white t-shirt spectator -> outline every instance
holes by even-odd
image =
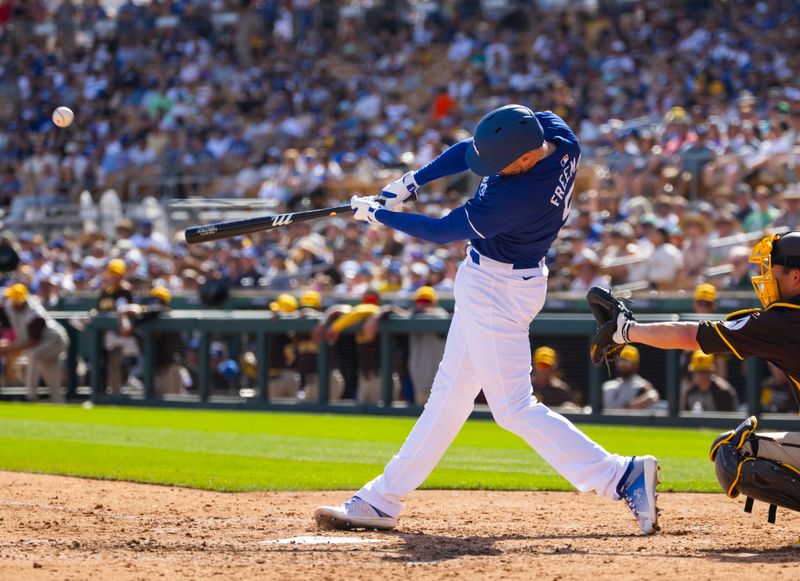
[[[156,153],[144,143],[135,143],[127,152],[127,157],[130,162],[136,166],[140,167],[153,164],[156,160]]]
[[[447,57],[452,62],[461,62],[469,58],[475,42],[465,34],[459,31],[455,35],[453,40],[448,49]]]
[[[647,280],[657,284],[666,284],[674,282],[682,268],[683,264],[683,259],[681,251],[676,247],[669,243],[664,243],[654,249],[648,258],[647,267]]]
[[[162,252],[169,252],[169,244],[165,236],[158,232],[154,231],[148,236],[144,236],[138,232],[131,237],[130,240],[134,247],[143,250],[157,249]]]
[[[659,399],[658,393],[653,387],[651,383],[636,373],[625,379],[619,377],[602,383],[603,403],[603,409],[624,409],[628,407],[633,400],[647,393],[651,395],[654,402]]]

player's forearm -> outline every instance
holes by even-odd
[[[413,174],[417,184],[421,186],[442,177],[466,171],[468,168],[465,157],[466,151],[471,141],[468,139],[456,143],[429,163],[418,170]]]
[[[443,218],[437,219],[418,214],[395,212],[383,209],[376,210],[375,216],[383,224],[401,231],[407,234],[433,243],[444,244],[460,240],[464,240],[476,237],[475,232],[470,225],[462,206],[451,212]]]
[[[692,322],[666,322],[662,323],[637,323],[628,330],[628,338],[630,342],[643,344],[662,349],[696,350],[701,348],[696,339],[698,328],[698,323]]]

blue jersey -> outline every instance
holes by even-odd
[[[469,240],[479,253],[497,261],[517,265],[522,268],[535,267],[546,254],[569,215],[575,177],[580,159],[580,147],[576,136],[563,119],[551,112],[537,112],[536,116],[541,123],[546,141],[556,144],[556,151],[539,162],[528,172],[508,176],[494,175],[483,178],[474,197],[464,205],[467,217],[476,236]]]
[[[535,267],[545,255],[569,215],[575,176],[580,158],[580,148],[576,136],[561,118],[550,112],[539,112],[535,113],[542,126],[546,140],[555,144],[557,149],[524,174],[505,176],[497,174],[483,179],[474,197],[442,218],[436,219],[416,214],[377,209],[374,215],[379,222],[425,240],[440,243],[469,239],[479,253],[497,261],[523,268]],[[457,143],[414,174],[417,184],[423,185],[443,176],[456,174],[468,169],[464,154],[473,141],[469,139]]]

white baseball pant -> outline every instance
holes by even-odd
[[[389,461],[382,474],[362,487],[357,495],[370,504],[391,516],[398,516],[403,507],[401,500],[423,483],[450,445],[473,410],[475,398],[482,387],[494,419],[499,425],[522,438],[580,492],[595,491],[600,495],[617,499],[616,486],[627,466],[629,458],[609,453],[582,433],[567,419],[538,402],[532,393],[529,326],[544,305],[547,283],[546,267],[515,270],[510,266],[479,255],[479,264],[468,257],[459,269],[454,288],[456,306],[443,357],[434,381],[430,397],[421,415],[398,453]]]

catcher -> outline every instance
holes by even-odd
[[[782,370],[795,388],[794,394],[800,403],[800,360],[797,356],[800,345],[800,232],[795,231],[780,235],[773,235],[763,238],[752,251],[750,262],[759,266],[759,273],[752,277],[752,283],[764,308],[738,311],[729,315],[722,321],[638,323],[629,309],[605,289],[593,286],[586,295],[599,326],[591,348],[592,359],[596,365],[607,365],[617,357],[626,343],[640,343],[662,349],[701,350],[708,354],[729,354],[741,360],[748,356],[762,357]],[[750,513],[753,498],[770,503],[769,520],[775,522],[776,505],[800,511],[800,433],[756,434],[757,420],[752,416],[735,429],[720,435],[713,443],[709,457],[714,461],[718,480],[730,498],[734,498],[743,492],[748,498],[744,509]]]

